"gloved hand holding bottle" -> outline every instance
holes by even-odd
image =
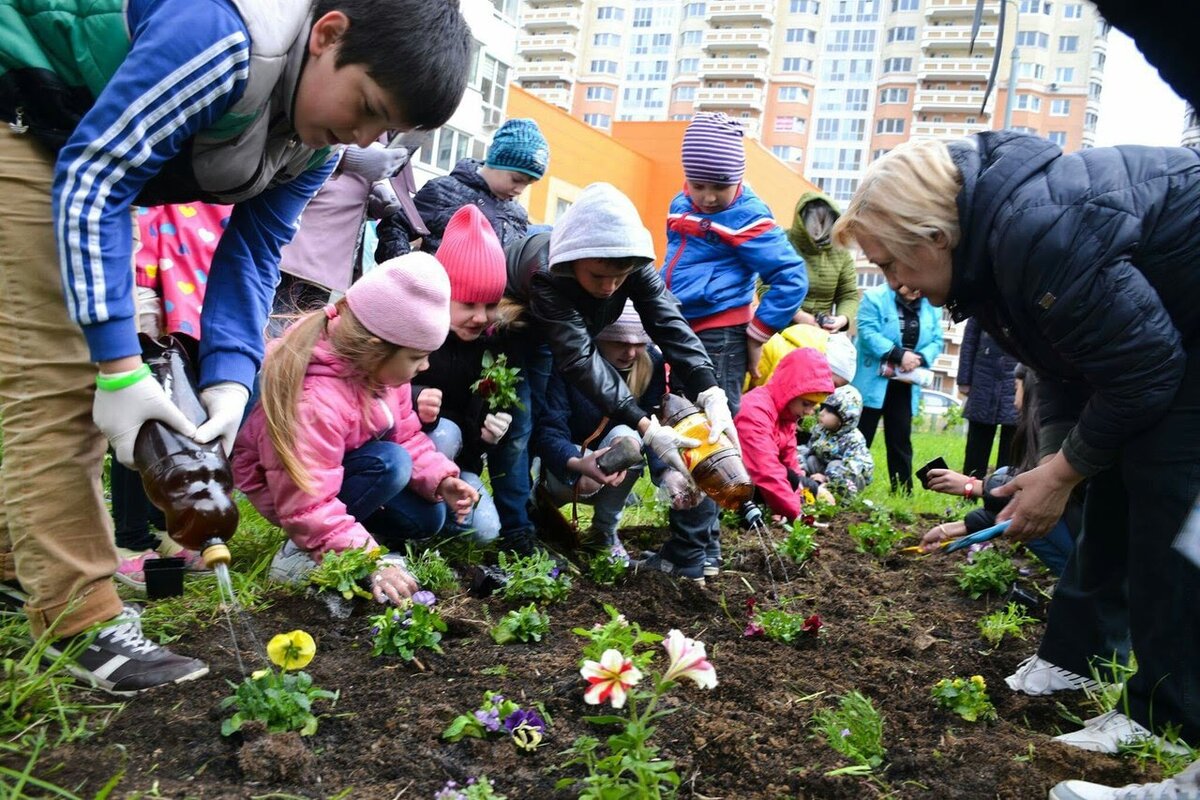
[[[740,451],[740,444],[725,392],[720,387],[714,386],[702,392],[697,397],[697,403],[704,412],[708,420],[711,431],[708,441],[709,444],[715,444],[723,432]]]
[[[248,389],[237,382],[226,381],[212,385],[200,391],[200,398],[208,414],[208,420],[198,427],[194,435],[196,441],[203,444],[220,438],[224,454],[230,455],[244,414],[249,395]]]
[[[138,432],[146,421],[158,420],[189,437],[196,436],[197,428],[169,398],[158,381],[154,380],[149,367],[142,362],[135,369],[109,372],[101,370],[96,379],[97,388],[93,405],[93,419],[96,425],[107,438],[119,462],[132,469],[137,468],[134,462],[134,445]]]
[[[643,446],[651,451],[666,463],[669,467],[690,478],[690,473],[682,458],[680,450],[697,447],[701,444],[699,440],[683,436],[670,426],[664,426],[654,417],[650,415],[648,428],[643,432],[642,440]]]

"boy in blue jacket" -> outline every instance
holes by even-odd
[[[699,335],[712,358],[733,413],[737,411],[744,374],[749,370],[754,377],[763,344],[775,333],[787,327],[806,296],[808,283],[804,261],[792,248],[783,229],[775,223],[770,209],[743,182],[745,159],[740,124],[723,113],[698,113],[685,132],[682,148],[685,188],[671,203],[667,226],[667,248],[662,275],[668,289],[679,299],[684,316]],[[752,305],[758,277],[769,287],[756,310]]]
[[[68,664],[74,674],[108,691],[124,695],[206,674],[205,663],[174,654],[142,637],[138,615],[124,607],[111,582],[119,561],[99,479],[108,443],[122,463],[132,466],[134,441],[143,422],[157,419],[202,442],[220,440],[229,451],[263,352],[263,331],[278,275],[279,249],[291,239],[299,212],[328,176],[332,148],[351,143],[366,147],[386,131],[438,127],[455,111],[465,88],[472,39],[455,1],[384,0],[32,0],[0,8],[0,176],[0,405],[4,446],[0,540],[0,591],[23,602],[34,637],[53,629],[52,655],[94,624],[103,623],[93,643]],[[209,420],[197,429],[169,399],[141,359],[133,294],[131,206],[192,201],[235,204],[213,258],[202,317],[198,383]]]
[[[685,131],[682,147],[685,188],[671,203],[667,225],[667,250],[662,273],[664,283],[680,302],[682,312],[712,359],[718,383],[732,413],[737,414],[746,371],[756,378],[763,344],[775,333],[789,326],[807,291],[808,281],[804,261],[793,249],[783,229],[776,224],[767,205],[741,182],[746,168],[741,125],[723,113],[698,113]],[[719,573],[718,506],[707,499],[697,507],[695,525],[712,531],[705,560],[705,576],[712,577]],[[752,306],[758,277],[769,286],[756,309]]]

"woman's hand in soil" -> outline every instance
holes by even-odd
[[[456,477],[447,477],[438,485],[438,493],[446,503],[450,511],[459,523],[464,522],[479,498],[478,492],[468,483]]]
[[[371,591],[374,598],[377,602],[398,604],[404,599],[408,598],[418,590],[419,586],[416,580],[404,569],[398,565],[386,563],[371,575]]]
[[[948,540],[960,537],[966,533],[966,525],[960,521],[940,524],[931,529],[923,535],[920,544],[922,551],[927,553],[936,551],[939,544]]]
[[[443,397],[442,390],[435,388],[425,388],[417,396],[417,415],[423,425],[428,425],[434,423],[440,414]]]
[[[931,469],[927,474],[927,489],[951,495],[962,496],[965,485],[969,480],[975,481],[966,475],[947,469]]]
[[[1083,478],[1060,452],[1051,459],[1035,469],[1022,473],[1008,483],[993,490],[991,495],[1002,498],[1012,498],[997,516],[997,522],[1013,520],[1005,535],[1010,541],[1024,542],[1043,536],[1055,525],[1062,515],[1072,490]]]

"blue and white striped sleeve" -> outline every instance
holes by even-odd
[[[128,209],[146,182],[198,132],[214,123],[244,91],[251,47],[245,26],[232,8],[222,3],[171,0],[147,5],[139,19],[130,19],[133,39],[129,52],[59,154],[53,186],[54,223],[67,311],[82,325],[94,361],[103,361],[139,354],[133,299],[132,225]]]

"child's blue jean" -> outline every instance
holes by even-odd
[[[485,544],[494,540],[499,534],[501,525],[496,506],[491,495],[484,486],[480,476],[474,473],[462,472],[460,478],[470,484],[479,494],[479,500],[476,506],[461,524],[448,514],[445,528],[447,533],[458,534],[470,531],[472,540],[480,544]],[[451,460],[456,459],[462,448],[462,434],[457,424],[443,417],[429,435],[438,451]]]
[[[443,504],[428,501],[406,488],[412,478],[413,461],[407,450],[395,442],[372,441],[346,454],[343,460],[343,484],[338,496],[346,506],[348,512],[363,524],[379,543],[393,550],[402,549],[405,542],[432,536],[442,529],[447,515]]]

